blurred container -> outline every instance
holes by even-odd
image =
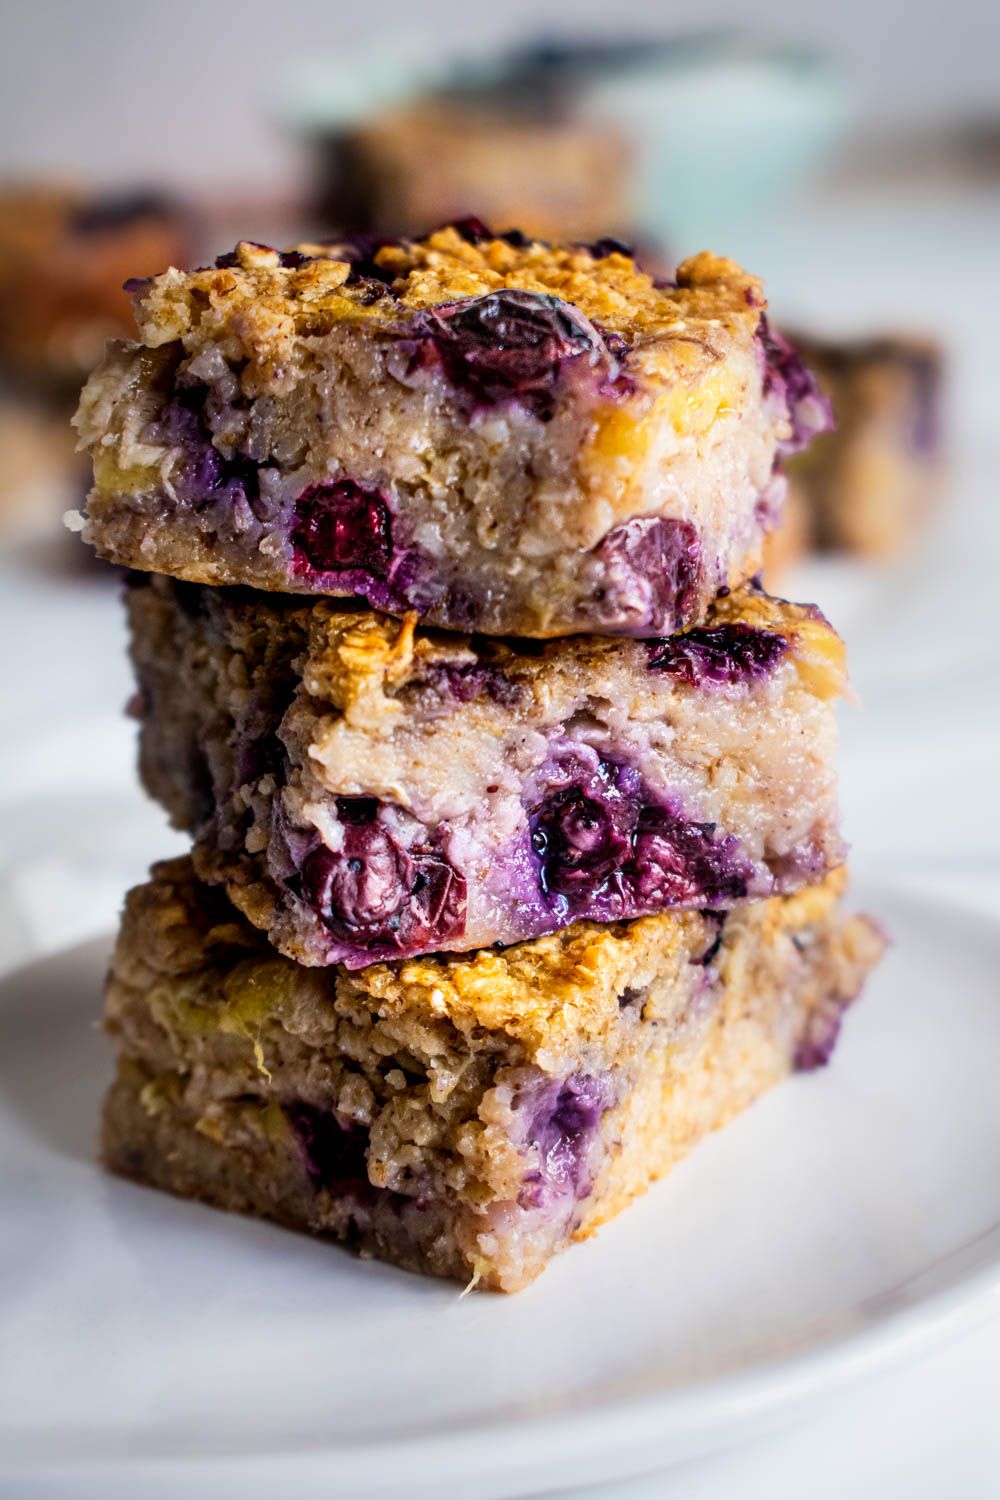
[[[636,154],[635,235],[669,244],[684,254],[727,238],[739,221],[771,210],[822,164],[843,133],[848,114],[846,97],[837,74],[815,54],[753,41],[723,32],[697,36],[568,46],[558,42],[529,49],[508,59],[506,67],[522,94],[547,98],[555,109],[570,101],[585,117],[606,122],[630,138]]]

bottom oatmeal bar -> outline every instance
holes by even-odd
[[[791,1070],[827,1062],[842,1016],[884,947],[873,922],[841,912],[842,873],[792,896],[754,903],[727,914],[677,912],[604,926],[584,923],[515,947],[373,965],[360,971],[303,968],[275,953],[217,892],[196,882],[189,859],[162,864],[129,896],[108,982],[105,1021],[119,1051],[119,1073],[105,1104],[103,1151],[112,1170],[174,1192],[339,1239],[400,1266],[508,1292],[524,1287],[569,1241],[586,1237],[670,1168],[703,1134],[721,1125]]]

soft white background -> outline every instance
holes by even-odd
[[[919,122],[925,126],[997,107],[1000,83],[996,0],[833,0],[742,0],[738,5],[717,0],[614,0],[554,0],[542,7],[537,0],[379,0],[376,5],[357,0],[238,0],[4,0],[0,76],[0,172],[39,167],[93,171],[108,179],[143,175],[152,167],[175,182],[236,185],[274,181],[298,167],[293,142],[273,131],[268,121],[289,75],[302,63],[362,45],[377,52],[411,48],[415,58],[456,51],[477,55],[515,36],[578,28],[592,34],[704,28],[719,24],[825,47],[842,65],[864,117],[874,125]]]

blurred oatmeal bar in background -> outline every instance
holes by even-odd
[[[788,465],[789,489],[796,497],[791,524],[804,521],[813,546],[821,550],[839,550],[874,559],[889,559],[911,547],[941,498],[944,474],[942,428],[944,353],[933,339],[915,334],[891,334],[852,341],[821,340],[797,332],[790,335],[832,403],[835,429],[819,436],[808,452],[794,457]]]
[[[122,286],[127,278],[191,265],[192,229],[188,213],[155,191],[103,193],[67,186],[16,184],[0,187],[0,370],[11,380],[26,380],[34,389],[64,398],[101,356],[106,339],[130,335],[134,330],[130,301]]]
[[[428,103],[388,113],[339,133],[318,147],[323,175],[320,190],[323,215],[339,229],[391,235],[420,234],[472,211],[501,230],[518,226],[531,236],[548,239],[591,238],[610,231],[624,233],[631,224],[629,150],[625,141],[602,125],[571,119],[544,119],[456,104]]]

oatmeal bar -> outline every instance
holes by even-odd
[[[796,338],[831,401],[837,430],[821,437],[811,451],[793,460],[789,470],[790,484],[808,513],[810,532],[817,547],[844,550],[872,558],[896,556],[912,544],[940,494],[942,484],[941,419],[943,362],[940,348],[930,340],[911,336],[891,336],[852,343],[835,343]]]
[[[21,382],[26,378],[64,399],[102,355],[106,339],[126,336],[134,330],[129,298],[122,290],[128,275],[158,273],[173,265],[186,265],[191,252],[191,228],[186,214],[156,193],[97,195],[75,188],[11,185],[0,191],[0,368]]]
[[[768,328],[760,284],[732,262],[703,253],[679,267],[676,284],[653,280],[615,243],[554,247],[513,233],[494,238],[475,220],[416,241],[279,251],[243,242],[213,268],[186,275],[174,270],[134,288],[141,342],[114,345],[84,390],[76,424],[95,467],[82,533],[108,560],[193,581],[298,593],[364,597],[373,607],[452,629],[543,638],[571,633],[665,634],[699,619],[718,590],[756,572],[765,533],[777,520],[784,483],[774,464],[825,425],[829,411],[797,356]]]
[[[627,141],[604,122],[548,117],[512,107],[508,99],[457,98],[426,100],[361,121],[336,134],[320,135],[317,141],[324,170],[323,199],[326,221],[344,229],[390,235],[422,233],[427,227],[468,213],[470,205],[493,225],[518,224],[533,237],[594,239],[610,226],[624,227],[631,221],[632,155]]]
[[[789,890],[817,879],[843,858],[836,809],[834,701],[844,685],[843,644],[817,610],[770,598],[752,586],[716,601],[701,627],[665,640],[577,637],[544,644],[455,637],[340,604],[192,585],[137,573],[128,594],[144,785],[195,838],[199,875],[226,885],[232,899],[284,954],[308,965],[363,964],[439,950],[465,950],[537,937],[579,919],[617,921],[672,907],[720,907]]]
[[[589,1235],[671,1167],[703,1134],[723,1124],[791,1069],[816,1067],[829,1059],[845,1006],[857,994],[883,943],[871,922],[839,911],[840,874],[813,888],[728,913],[679,912],[601,927],[585,923],[505,951],[376,965],[361,972],[304,969],[276,955],[182,859],[158,867],[151,882],[130,893],[107,987],[106,1018],[121,1060],[104,1112],[104,1156],[113,1170],[164,1189],[336,1238],[404,1267],[504,1291],[521,1289],[566,1243]]]

